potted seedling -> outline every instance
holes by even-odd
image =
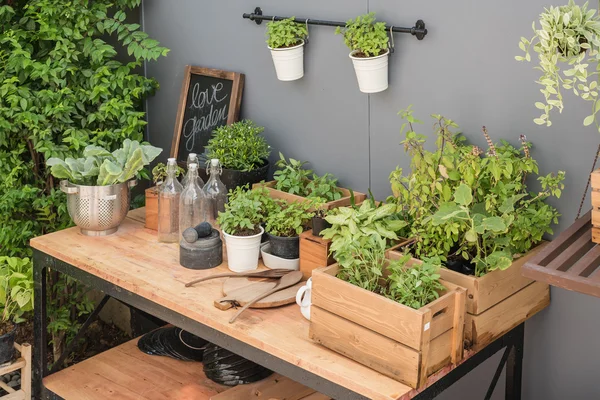
[[[149,229],[158,230],[158,194],[160,187],[167,175],[166,165],[163,163],[158,163],[152,170],[152,175],[154,186],[146,189],[145,192],[145,213],[146,217],[145,222],[145,227]],[[186,171],[178,165],[176,173],[176,177],[178,177]]]
[[[348,20],[344,28],[338,27],[334,33],[343,35],[345,43],[351,50],[349,56],[352,60],[357,78],[360,91],[364,93],[375,93],[383,91],[388,88],[388,70],[389,40],[386,29],[385,24],[381,22],[376,22],[375,13],[372,12],[365,15],[359,16],[354,19]]]
[[[130,197],[130,188],[136,184],[138,177],[144,177],[145,172],[144,167],[152,161],[161,153],[162,149],[125,139],[123,147],[111,153],[102,147],[90,145],[84,149],[82,158],[75,159],[71,158],[62,159],[58,158],[50,158],[47,162],[53,176],[62,180],[60,184],[61,190],[67,194],[67,209],[74,223],[80,227],[82,234],[90,236],[102,236],[114,233],[129,211]]]
[[[311,206],[311,202],[295,202],[289,203],[283,200],[278,199],[273,210],[270,211],[266,220],[266,231],[269,237],[271,254],[281,258],[290,259],[295,259],[299,258],[299,235],[307,229],[313,215],[310,211]]]
[[[322,236],[322,230],[329,228],[333,225],[324,218],[327,216],[328,211],[322,198],[317,198],[312,203],[313,212],[314,214],[312,218],[312,234],[315,236]]]
[[[253,184],[266,180],[268,176],[270,148],[262,134],[265,129],[248,120],[244,120],[232,124],[216,128],[205,149],[207,159],[218,159],[222,166],[222,171],[220,178],[228,190],[248,184],[251,188]],[[208,181],[208,176],[205,168],[200,168],[200,174],[203,181]]]
[[[457,363],[462,358],[462,343],[465,290],[439,278],[440,258],[427,259],[420,263],[407,254],[386,251],[388,240],[375,233],[346,244],[337,251],[337,264],[312,271],[310,337],[319,343],[375,370],[415,388],[423,386],[428,376],[450,363]],[[400,325],[384,321],[403,321]],[[427,350],[436,356],[427,357]]]
[[[29,258],[6,257],[0,257],[0,306],[2,310],[0,321],[0,365],[8,362],[12,360],[14,356],[14,343],[17,324],[24,321],[23,314],[33,311],[33,272],[31,262]]]
[[[219,213],[218,219],[225,241],[229,268],[235,272],[242,272],[257,269],[261,240],[264,229],[261,225],[270,209],[273,200],[269,197],[264,188],[248,190],[248,186],[241,186],[229,191],[229,201],[225,205],[225,211]]]
[[[266,27],[267,43],[270,50],[278,79],[282,81],[290,81],[302,78],[304,74],[303,60],[305,40],[308,34],[306,26],[302,24],[295,22],[295,17],[267,23]]]

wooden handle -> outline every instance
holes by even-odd
[[[239,274],[231,273],[222,273],[220,274],[213,275],[206,277],[200,278],[192,281],[185,284],[185,287],[189,287],[197,283],[198,283],[212,279],[227,277],[240,276]]]
[[[257,296],[253,299],[247,303],[230,319],[229,323],[233,323],[241,313],[251,306],[251,305],[260,300],[280,290],[284,289],[283,287],[277,286],[276,287]]]

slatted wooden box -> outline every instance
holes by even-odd
[[[600,168],[591,173],[591,179],[590,183],[591,187],[592,217],[592,242],[600,244]]]
[[[465,325],[465,345],[478,351],[549,305],[550,301],[549,285],[534,281],[521,275],[521,266],[544,248],[548,242],[544,242],[516,260],[507,270],[495,270],[481,277],[466,275],[444,268],[439,271],[442,279],[455,284],[467,290]]]
[[[421,387],[426,383],[427,377],[450,363],[458,363],[462,358],[466,290],[448,282],[442,282],[447,289],[437,300],[417,310],[410,308],[379,295],[353,285],[337,278],[338,264],[327,267],[314,270],[312,276],[312,297],[311,316],[309,336],[313,340],[366,366],[415,388]],[[388,258],[395,259],[399,254],[389,251]]]
[[[323,239],[322,237],[313,235],[311,230],[303,232],[300,236],[300,271],[302,271],[304,279],[310,278],[313,270],[322,267],[328,266],[334,263],[334,259],[329,254],[331,240]]]
[[[262,187],[266,187],[271,197],[275,199],[282,199],[291,202],[302,202],[307,200],[307,198],[275,189],[276,181],[271,181],[258,183],[253,185],[253,188]],[[342,193],[342,197],[339,199],[325,203],[323,208],[327,210],[351,205],[351,199],[350,190],[343,188],[339,188]],[[367,198],[366,194],[358,192],[353,192],[355,204],[359,204]]]

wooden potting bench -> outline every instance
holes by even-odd
[[[132,341],[50,375],[46,365],[47,353],[46,273],[51,269],[68,275],[91,287],[104,292],[106,296],[99,306],[103,306],[109,296],[213,342],[316,391],[338,400],[361,399],[389,400],[432,399],[470,371],[502,349],[506,348],[486,396],[491,395],[505,365],[506,367],[506,399],[520,399],[524,325],[519,325],[477,353],[467,353],[462,363],[455,368],[447,367],[429,379],[426,388],[418,391],[314,343],[308,336],[309,322],[303,318],[298,307],[293,305],[272,309],[253,309],[246,312],[233,324],[227,323],[234,310],[222,311],[213,306],[213,301],[221,296],[222,279],[211,280],[189,288],[184,287],[184,283],[199,277],[227,271],[226,264],[209,271],[188,270],[179,265],[178,245],[159,243],[155,232],[144,228],[144,209],[132,211],[116,233],[105,237],[89,237],[81,235],[78,228],[72,228],[33,239],[30,243],[34,250],[35,314],[34,380],[38,398],[65,399],[208,399],[219,390],[203,376],[201,365],[145,355],[138,351]],[[98,307],[81,329],[84,330],[99,312]]]

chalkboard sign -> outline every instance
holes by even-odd
[[[171,156],[177,159],[180,163],[186,161],[189,153],[202,154],[213,132],[218,127],[238,121],[244,80],[244,74],[192,66],[186,66],[185,74],[180,98],[171,151]]]

